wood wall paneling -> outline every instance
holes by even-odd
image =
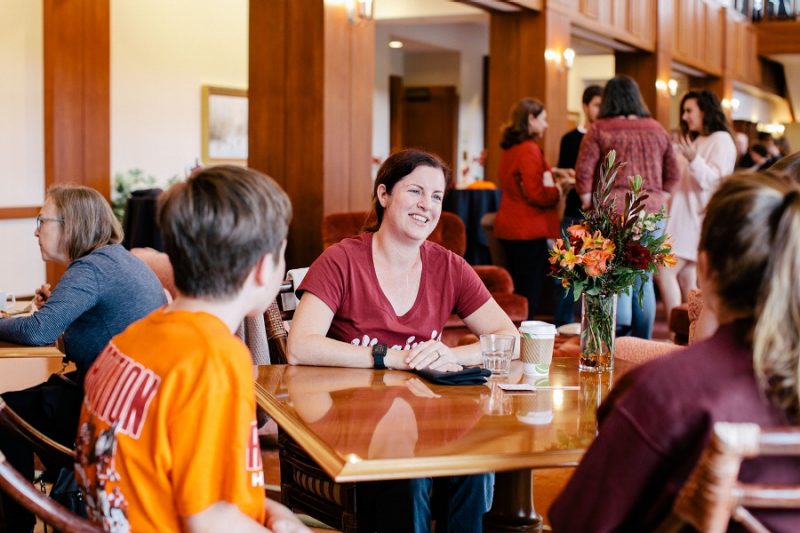
[[[61,183],[75,183],[93,187],[108,198],[110,190],[110,140],[109,9],[109,0],[45,0],[43,4],[44,45],[43,49],[44,107],[44,143],[45,183],[47,187]],[[47,275],[49,283],[56,284],[64,268],[48,262]]]
[[[403,80],[402,76],[390,76],[389,83],[390,115],[390,152],[394,153],[402,148],[403,140],[404,93],[405,95]]]
[[[535,97],[541,99],[548,110],[549,129],[542,143],[546,159],[550,162],[556,162],[560,138],[566,129],[566,70],[562,63],[548,62],[544,59],[545,49],[549,48],[559,52],[570,45],[570,17],[561,5],[559,9],[548,8],[538,13],[529,12],[516,14],[492,13],[490,20],[490,50],[488,112],[486,126],[488,133],[487,179],[496,180],[501,152],[499,145],[502,127],[507,120],[510,109],[523,97]]]
[[[18,206],[13,207],[0,207],[0,220],[35,218],[39,213],[41,206]]]
[[[757,47],[758,53],[762,55],[781,54],[800,54],[800,21],[779,21],[775,22],[759,22],[755,27],[757,34]]]
[[[350,54],[350,66],[351,78],[349,130],[350,148],[350,173],[346,178],[350,183],[347,211],[361,211],[369,209],[373,182],[372,177],[372,130],[373,102],[375,71],[375,23],[361,23],[352,27]]]
[[[321,225],[324,215],[331,212],[364,209],[369,200],[371,137],[371,111],[374,70],[374,23],[365,21],[366,27],[350,27],[342,7],[317,0],[298,2],[283,2],[268,0],[250,0],[249,89],[249,165],[275,177],[291,198],[295,215],[291,225],[286,256],[288,268],[307,266],[322,252]]]
[[[346,11],[339,6],[331,4],[324,4],[324,46],[323,107],[319,108],[323,115],[323,125],[325,130],[323,138],[323,156],[324,182],[336,183],[337,187],[328,187],[327,183],[323,184],[323,214],[331,212],[349,212],[348,206],[350,194],[349,172],[351,138],[349,134],[351,109],[351,49],[350,31]]]
[[[285,80],[287,67],[286,12],[288,3],[252,0],[249,7],[249,36],[248,94],[249,101],[248,122],[249,126],[248,137],[248,165],[268,174],[278,182],[282,187],[286,188],[286,175],[284,154],[286,139],[286,121],[284,115],[286,107],[286,93]]]

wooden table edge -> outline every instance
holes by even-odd
[[[585,452],[581,449],[559,450],[539,455],[534,459],[526,454],[468,455],[419,457],[410,463],[407,458],[373,460],[365,461],[356,456],[342,458],[335,450],[308,435],[303,429],[304,424],[281,409],[280,403],[267,392],[257,381],[255,387],[257,404],[312,457],[327,474],[336,482],[353,482],[476,474],[529,469],[568,467],[576,466]]]

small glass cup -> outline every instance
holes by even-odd
[[[480,343],[484,367],[489,370],[495,375],[506,375],[509,373],[515,340],[515,336],[511,335],[491,334],[484,334],[480,336]]]

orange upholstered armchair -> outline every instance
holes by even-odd
[[[504,268],[491,265],[481,265],[473,267],[498,304],[515,323],[526,320],[528,311],[527,300],[523,297],[513,293],[514,287],[510,274]],[[323,219],[322,228],[323,246],[327,248],[345,238],[355,236],[362,232],[363,228],[373,221],[367,212],[354,212],[329,214]],[[463,257],[466,249],[466,231],[462,220],[455,214],[442,211],[439,223],[427,239],[440,245]],[[458,316],[454,315],[448,320],[442,339],[444,343],[453,346],[457,344],[460,337],[469,331]]]

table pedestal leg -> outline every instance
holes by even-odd
[[[484,518],[484,531],[488,533],[527,532],[536,532],[542,530],[542,518],[534,509],[533,499],[532,470],[528,469],[516,471],[496,473],[494,495],[492,507]]]

